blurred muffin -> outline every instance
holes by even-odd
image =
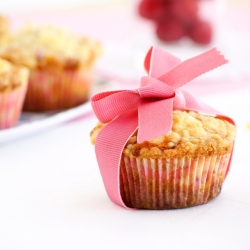
[[[221,118],[203,115],[198,112],[174,110],[172,131],[168,134],[147,142],[137,143],[137,132],[129,139],[123,151],[120,166],[120,190],[123,201],[128,207],[144,209],[165,209],[182,208],[204,204],[218,196],[227,173],[235,137],[236,126]],[[99,123],[90,133],[92,145],[94,144],[96,137],[100,131],[105,125]]]
[[[0,15],[0,45],[5,44],[10,38],[11,33],[10,30],[10,24],[8,19],[4,16]]]
[[[101,47],[100,43],[89,38],[77,36],[64,29],[51,26],[41,26],[27,25],[14,35],[11,41],[0,49],[0,56],[9,61],[17,65],[23,65],[30,69],[29,85],[24,105],[24,110],[29,111],[46,111],[63,109],[67,109],[83,103],[88,100],[89,90],[91,86],[93,78],[93,66],[97,58],[101,53]]]
[[[25,67],[19,66],[14,66],[9,62],[0,58],[0,129],[4,129],[9,128],[13,126],[17,123],[20,116],[24,101],[25,95],[27,90],[28,76],[29,71]]]

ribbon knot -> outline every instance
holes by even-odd
[[[92,108],[100,122],[108,124],[100,131],[96,139],[95,148],[97,159],[107,193],[112,201],[121,206],[126,207],[121,198],[119,187],[119,171],[120,161],[123,149],[130,136],[138,129],[137,142],[149,141],[170,132],[172,127],[172,112],[174,109],[191,110],[209,114],[220,114],[219,112],[208,106],[198,100],[188,92],[180,88],[182,86],[197,77],[215,68],[227,63],[227,60],[214,48],[202,54],[182,62],[176,57],[156,47],[152,47],[147,54],[145,59],[144,66],[149,75],[141,78],[141,87],[134,90],[123,90],[106,92],[95,95],[91,99]]]
[[[173,88],[162,81],[158,80],[158,79],[151,76],[143,76],[141,79],[141,87],[137,89],[139,94],[140,94],[141,98],[164,99],[173,98],[175,94],[175,92]]]

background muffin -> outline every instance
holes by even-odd
[[[0,59],[0,129],[5,129],[13,126],[17,123],[21,113],[27,88],[28,78],[28,70],[24,67],[18,66],[14,66],[6,60]]]
[[[137,143],[137,132],[129,139],[123,151],[121,160],[120,171],[120,190],[123,201],[127,206],[133,208],[156,209],[162,209],[183,208],[206,203],[219,195],[222,185],[227,173],[232,150],[235,136],[235,126],[222,118],[217,118],[200,114],[192,111],[187,111],[173,110],[173,125],[172,130],[169,134],[141,143]],[[91,140],[94,145],[97,135],[104,125],[99,124],[91,131]]]
[[[101,54],[101,47],[100,43],[89,38],[76,36],[68,31],[54,26],[41,26],[27,25],[16,34],[12,38],[8,45],[4,46],[0,49],[0,56],[8,60],[17,65],[24,65],[30,69],[29,85],[24,105],[24,110],[33,111],[45,111],[70,108],[83,103],[88,100],[89,89],[92,82],[93,74],[92,69],[97,57]]]

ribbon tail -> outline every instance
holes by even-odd
[[[144,141],[149,141],[153,139],[161,136],[170,132],[172,128],[172,118],[173,102],[173,98],[169,98],[171,99],[166,99],[154,101],[150,100],[143,100],[139,106],[139,124],[137,140],[139,144]]]
[[[225,119],[231,123],[235,125],[235,122],[229,117],[224,115],[224,114],[217,110],[209,106],[197,98],[195,97],[189,92],[185,90],[181,89],[177,90],[182,93],[185,99],[185,105],[184,109],[196,111],[200,113],[206,114],[209,115],[216,115],[217,117],[221,117]]]
[[[199,76],[224,64],[228,62],[221,53],[215,49],[217,48],[214,48],[209,50],[202,54],[187,60],[181,63],[169,71],[165,74],[159,77],[157,79],[166,83],[170,86],[174,88],[178,88],[189,82]]]
[[[185,102],[185,107],[182,108],[184,109],[191,110],[206,114],[215,115],[213,114],[222,115],[222,113],[221,113],[215,109],[209,106],[200,100],[195,97],[189,92],[185,90],[179,88],[178,93],[180,93],[184,96]]]
[[[108,124],[101,130],[96,139],[95,147],[95,151],[98,163],[103,180],[106,191],[110,199],[115,203],[123,207],[127,208],[127,207],[122,200],[120,192],[120,187],[119,183],[120,175],[120,163],[123,149],[129,138],[134,133],[138,126],[138,114],[137,110],[133,110],[124,114],[120,116],[112,122]]]

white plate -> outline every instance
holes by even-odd
[[[69,109],[64,111],[39,113],[23,112],[21,116],[17,126],[8,129],[0,130],[0,144],[22,137],[47,129],[80,117],[84,117],[91,113],[92,111],[90,102],[87,102],[74,108]],[[98,92],[106,91],[115,89],[117,87],[118,83],[114,81],[109,80],[102,77],[97,77],[94,82],[90,95],[92,95]]]
[[[72,119],[85,114],[91,111],[91,107],[90,102],[88,102],[75,108],[53,114],[46,113],[44,114],[29,113],[25,113],[21,116],[20,123],[16,126],[8,129],[2,130],[0,132],[0,143],[1,143],[22,137],[33,133],[42,130],[55,126]]]

